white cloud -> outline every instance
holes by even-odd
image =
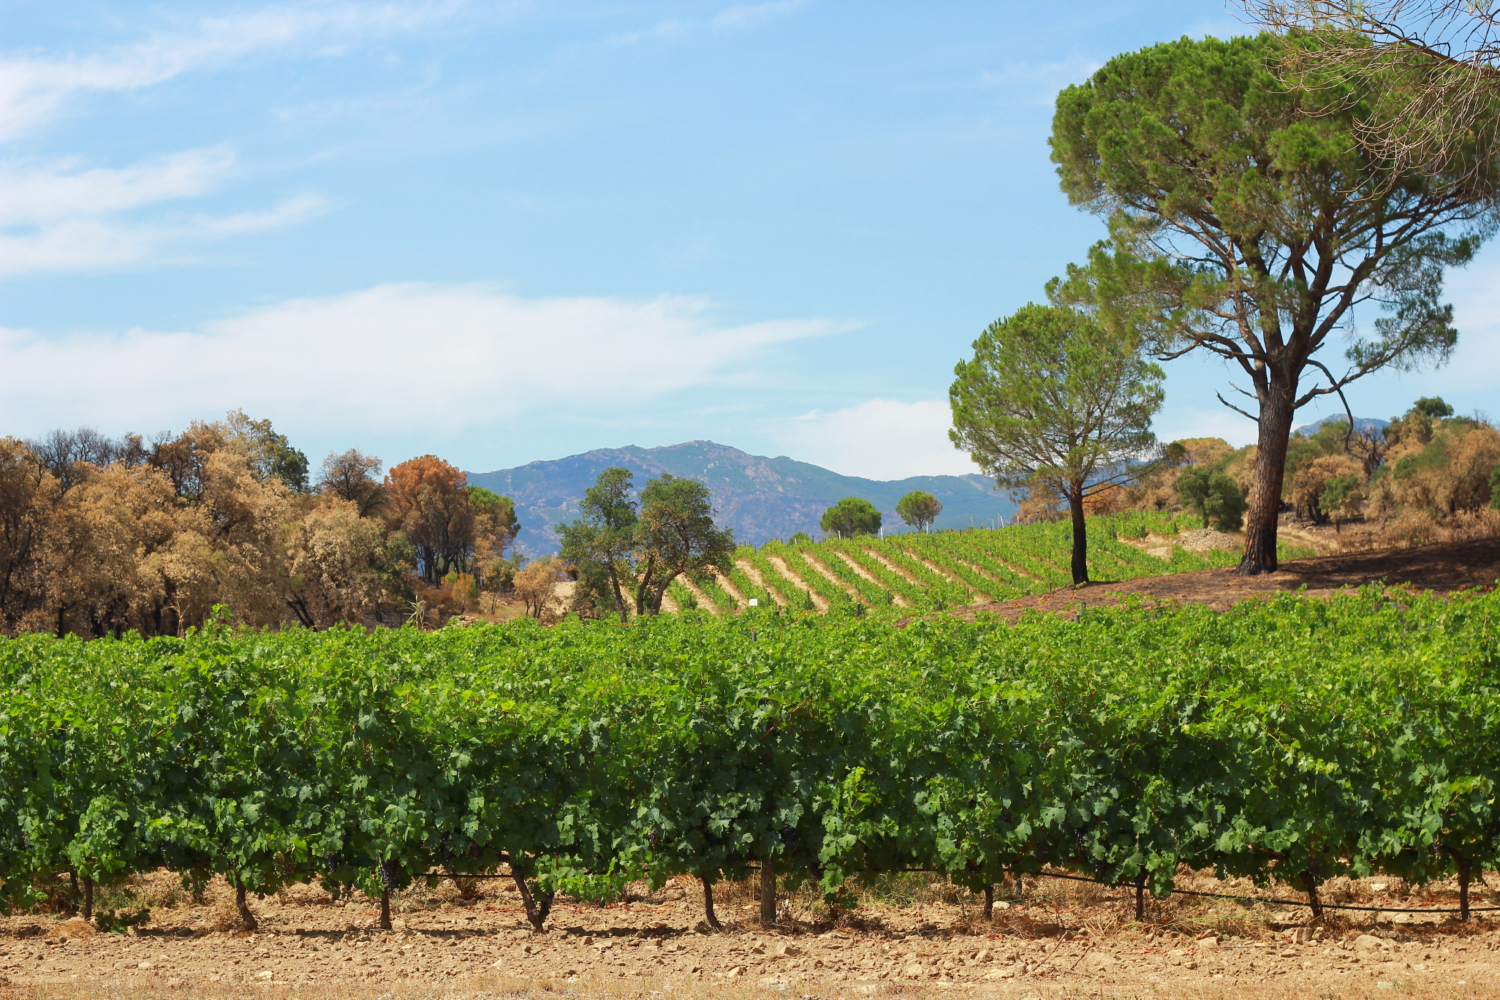
[[[235,168],[236,157],[228,148],[216,147],[182,152],[118,169],[102,168],[81,169],[77,158],[48,163],[28,169],[8,165],[0,169],[0,225],[36,224],[74,216],[117,212],[167,200],[203,195],[217,189]]]
[[[140,222],[85,214],[51,220],[29,230],[0,232],[0,275],[49,271],[94,270],[134,266],[177,257],[208,241],[299,224],[330,210],[333,204],[319,194],[309,193],[287,198],[266,210],[223,215],[191,214]]]
[[[431,3],[376,3],[316,2],[267,7],[243,13],[203,19],[180,31],[156,33],[141,41],[96,54],[49,57],[15,56],[0,58],[0,139],[12,138],[55,118],[67,98],[80,92],[114,92],[136,90],[157,85],[189,71],[220,67],[250,54],[310,43],[318,47],[318,54],[338,54],[349,41],[412,29],[423,23],[450,15],[460,4],[454,0]]]
[[[941,474],[961,475],[980,472],[967,455],[954,447],[947,436],[951,425],[951,408],[945,399],[908,402],[886,399],[872,399],[853,406],[833,411],[814,411],[796,419],[784,432],[788,450],[802,460],[830,468],[842,474],[882,480]]]
[[[612,419],[623,410],[641,411],[674,391],[745,377],[758,354],[779,343],[846,330],[850,325],[824,320],[791,320],[732,325],[715,324],[704,301],[674,297],[635,301],[595,298],[520,299],[480,287],[386,285],[338,297],[296,300],[207,325],[202,331],[45,336],[26,330],[0,330],[0,426],[35,429],[93,423],[102,427],[152,429],[175,426],[239,406],[252,413],[275,414],[279,424],[315,427],[330,439],[419,430],[429,435],[492,431],[502,424],[514,431],[560,419]]]

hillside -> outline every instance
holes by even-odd
[[[468,482],[513,498],[522,526],[517,547],[531,557],[556,552],[559,546],[553,525],[578,517],[578,503],[602,470],[616,465],[633,471],[638,489],[650,478],[666,473],[703,482],[711,488],[720,524],[732,528],[739,543],[757,545],[801,531],[818,536],[818,521],[827,507],[844,497],[859,496],[883,511],[887,530],[906,530],[893,508],[903,495],[917,488],[934,494],[945,506],[937,530],[987,524],[1010,516],[1016,505],[1004,494],[993,491],[993,480],[984,476],[922,476],[893,481],[879,481],[843,475],[783,456],[769,459],[709,441],[694,441],[656,448],[600,449],[556,460],[533,462],[517,468],[468,475]]]
[[[976,603],[1003,602],[1048,594],[1070,586],[1071,526],[1065,521],[1002,528],[794,543],[772,541],[757,548],[742,546],[735,554],[735,565],[726,578],[675,581],[668,593],[673,609],[699,608],[716,615],[743,612],[752,597],[762,606],[778,605],[821,610],[858,603],[872,610],[955,608]],[[1102,582],[1161,577],[1232,566],[1239,560],[1238,543],[1232,536],[1201,532],[1197,516],[1137,511],[1089,518],[1089,561],[1091,577]],[[1312,550],[1285,543],[1279,546],[1283,560],[1314,555]]]

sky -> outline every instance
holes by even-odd
[[[238,409],[272,422],[313,460],[353,447],[392,463],[430,452],[477,472],[603,448],[705,439],[876,479],[978,471],[947,439],[951,371],[986,325],[1026,303],[1105,232],[1101,220],[1068,206],[1046,147],[1054,96],[1119,53],[1178,37],[1246,33],[1236,11],[1215,0],[891,3],[874,0],[467,2],[118,3],[6,0],[0,6],[0,433],[30,438],[57,426],[155,434]],[[1461,411],[1500,415],[1500,249],[1493,245],[1447,281],[1461,342],[1450,364],[1433,372],[1371,375],[1347,393],[1358,416],[1391,417],[1422,395],[1441,395]],[[1232,378],[1220,364],[1189,359],[1169,364],[1166,403],[1154,424],[1162,440],[1211,435],[1249,444],[1254,425],[1214,400]],[[1302,410],[1309,422],[1337,408]]]

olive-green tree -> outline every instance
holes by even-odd
[[[622,623],[628,621],[628,610],[623,591],[633,579],[632,560],[637,541],[638,513],[633,496],[633,476],[628,469],[614,467],[603,470],[580,504],[581,519],[559,525],[558,532],[562,541],[561,558],[573,562],[578,572],[574,606],[589,604],[596,608],[617,613]]]
[[[820,529],[839,538],[849,538],[859,535],[873,535],[880,531],[882,524],[882,515],[869,501],[856,497],[845,497],[825,511],[820,520]]]
[[[1074,584],[1088,582],[1085,496],[1133,477],[1128,463],[1152,449],[1155,440],[1148,425],[1163,401],[1161,369],[1143,358],[1136,343],[1070,308],[1030,304],[993,324],[974,343],[974,358],[958,363],[950,393],[953,416],[952,441],[998,482],[996,486],[1017,489],[1040,483],[1068,500],[1073,528],[1071,571]]]
[[[639,614],[655,615],[660,612],[663,598],[672,581],[681,575],[698,577],[715,569],[727,573],[732,569],[735,544],[732,531],[716,527],[709,486],[695,480],[665,474],[649,481],[641,492],[639,518],[635,531],[636,608]]]
[[[1443,268],[1467,262],[1493,226],[1492,174],[1499,168],[1492,148],[1473,148],[1435,177],[1381,158],[1355,137],[1378,95],[1336,75],[1309,89],[1286,86],[1272,74],[1284,41],[1262,36],[1225,41],[1184,39],[1116,57],[1084,83],[1059,94],[1050,143],[1063,188],[1072,202],[1109,219],[1112,240],[1093,249],[1088,267],[1073,270],[1058,299],[1092,311],[1104,325],[1148,335],[1162,360],[1198,351],[1222,357],[1249,385],[1232,387],[1249,400],[1250,411],[1219,399],[1258,423],[1258,445],[1241,573],[1275,571],[1277,521],[1292,423],[1296,409],[1383,367],[1406,369],[1447,359],[1456,339],[1450,307],[1439,302]],[[1324,351],[1341,334],[1346,337],[1345,365],[1338,365]],[[1357,306],[1383,315],[1354,324]],[[1296,36],[1288,44],[1324,44],[1314,36]]]
[[[924,532],[928,530],[942,511],[943,505],[933,494],[915,489],[906,495],[896,504],[896,512],[906,524]]]
[[[1202,517],[1204,528],[1212,527],[1221,531],[1238,531],[1242,526],[1246,504],[1241,490],[1233,478],[1222,472],[1205,468],[1184,471],[1175,482],[1182,504]]]

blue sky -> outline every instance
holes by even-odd
[[[271,419],[314,459],[353,446],[393,462],[431,451],[479,472],[596,448],[707,439],[877,478],[973,469],[945,438],[951,368],[987,323],[1042,295],[1042,286],[1102,235],[1101,222],[1067,206],[1045,147],[1054,95],[1117,53],[1179,36],[1243,32],[1233,11],[1216,2],[1000,3],[699,2],[138,4],[4,0],[0,49],[0,432],[29,437],[56,425],[154,433],[237,408]],[[1448,283],[1462,337],[1454,363],[1434,373],[1372,376],[1349,393],[1358,414],[1389,417],[1419,395],[1441,394],[1463,410],[1500,414],[1500,254],[1494,247]],[[1169,365],[1168,401],[1155,426],[1164,439],[1210,434],[1248,443],[1253,425],[1214,402],[1230,375],[1213,362]]]

